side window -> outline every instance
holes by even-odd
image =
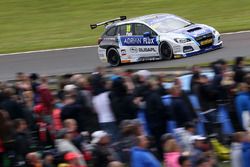
[[[107,36],[115,36],[117,33],[117,27],[113,27],[108,30],[107,31],[105,34]]]
[[[143,24],[141,24],[137,23],[139,24],[134,24],[134,35],[138,35],[142,36],[145,32],[149,32],[153,35],[156,36],[156,33],[151,29],[147,26]]]
[[[122,36],[126,36],[127,34],[127,36],[132,35],[132,31],[131,24],[126,24],[124,25],[120,25],[118,28],[118,34]]]

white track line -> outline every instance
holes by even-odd
[[[250,33],[250,30],[245,30],[247,31],[241,31],[235,32],[221,33],[223,35],[228,35],[237,34],[246,33]]]
[[[32,51],[18,52],[14,53],[0,54],[0,58],[2,56],[15,55],[22,54],[37,53],[49,52],[54,51],[70,50],[75,49],[90,48],[96,47],[99,45],[94,45],[90,46],[82,46],[76,47],[60,48],[52,49],[40,50]]]
[[[14,53],[0,54],[0,58],[2,56],[14,55],[23,54],[35,53],[39,53],[48,52],[55,51],[70,50],[75,49],[90,48],[96,47],[99,45],[93,45],[91,46],[82,46],[76,47],[60,48],[54,49],[38,50],[34,51],[18,52]],[[246,33],[250,33],[250,30],[245,30],[247,31],[230,32],[226,33],[221,33],[221,35],[230,35],[237,34]]]

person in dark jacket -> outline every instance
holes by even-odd
[[[166,133],[166,117],[167,113],[166,108],[163,103],[161,97],[161,95],[158,90],[159,90],[158,83],[155,79],[156,78],[152,78],[148,81],[149,89],[148,93],[145,98],[146,106],[145,115],[148,125],[150,131],[156,142],[157,148],[160,154],[159,156],[162,157],[161,155],[162,153],[161,140],[160,140],[162,135]]]
[[[86,130],[84,119],[85,119],[84,116],[85,118],[83,107],[79,104],[76,103],[76,96],[72,95],[66,95],[65,97],[64,104],[65,104],[62,109],[61,114],[61,118],[62,122],[67,119],[72,119],[76,120],[78,127],[78,132],[81,132]]]
[[[199,92],[200,92],[198,97],[199,99],[199,103],[200,101],[202,111],[206,111],[212,108],[215,108],[216,106],[214,99],[215,91],[214,93],[213,87],[211,83],[206,75],[201,75],[200,80],[201,86],[200,84]]]
[[[97,67],[95,72],[91,74],[93,75],[91,76],[90,80],[90,83],[92,88],[92,92],[94,96],[95,96],[101,93],[105,92],[105,77],[104,79],[105,72],[105,68],[103,67]]]
[[[109,96],[111,101],[111,105],[112,111],[113,111],[116,118],[117,124],[119,125],[122,120],[131,119],[135,119],[137,116],[138,107],[136,103],[135,104],[135,99],[132,95],[128,94],[126,84],[125,86],[125,81],[122,77],[115,79],[112,86],[110,95]]]
[[[28,127],[26,121],[22,119],[16,119],[15,121],[14,119],[15,131],[16,129],[15,138],[15,146],[16,162],[20,164],[25,163],[25,158],[26,154],[30,152],[31,150],[31,136],[29,136],[27,129]]]
[[[193,94],[199,95],[199,91],[198,88],[199,90],[200,80],[200,67],[196,65],[195,64],[192,68],[192,75],[193,73],[190,83],[190,89]]]
[[[177,124],[177,127],[184,127],[185,123],[193,121],[194,117],[192,116],[194,115],[192,111],[191,112],[187,104],[183,99],[181,95],[182,92],[181,91],[179,86],[173,86],[171,90],[172,100],[171,104],[173,112],[173,114]]]
[[[34,94],[33,100],[34,104],[37,104],[38,103],[40,99],[38,91],[38,89],[40,85],[39,80],[38,82],[39,78],[39,75],[35,73],[31,73],[29,77],[31,81],[31,87]]]
[[[1,104],[0,105],[1,108],[9,113],[11,119],[25,118],[23,117],[25,117],[23,112],[22,109],[22,105],[17,102],[14,98],[14,93],[15,95],[14,89],[10,88],[6,88],[4,91],[4,97],[5,97]]]
[[[217,61],[212,64],[212,67],[214,71],[215,75],[212,82],[213,88],[215,92],[215,96],[216,100],[226,100],[228,96],[227,90],[222,86],[222,82],[224,75],[224,74],[227,69],[227,62],[225,60],[221,59]]]
[[[110,162],[117,161],[117,157],[115,154],[114,150],[109,146],[110,142],[110,138],[108,134],[104,131],[96,131],[90,136],[92,136],[92,140],[91,142],[93,145],[93,149],[92,153],[93,159],[93,167],[107,167]]]
[[[235,63],[232,70],[233,70],[235,74],[234,77],[234,81],[237,83],[243,82],[244,80],[245,74],[246,76],[246,71],[244,69],[244,58],[242,57],[236,57],[235,59]]]

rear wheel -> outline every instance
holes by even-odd
[[[166,42],[162,42],[159,47],[159,52],[162,60],[169,60],[173,58],[173,54],[171,46]]]
[[[118,52],[115,48],[110,48],[109,50],[108,48],[107,55],[108,62],[111,66],[115,67],[120,65],[121,63],[120,56]]]

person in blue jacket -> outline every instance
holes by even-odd
[[[236,97],[235,100],[236,111],[238,116],[239,123],[242,125],[243,125],[242,117],[242,113],[245,111],[249,111],[249,115],[250,113],[250,95],[248,91],[248,85],[245,83],[240,83],[239,86],[239,92],[238,92]]]
[[[131,153],[131,167],[161,167],[161,164],[147,148],[149,146],[149,142],[146,136],[139,136],[137,139],[137,146],[133,147]]]

